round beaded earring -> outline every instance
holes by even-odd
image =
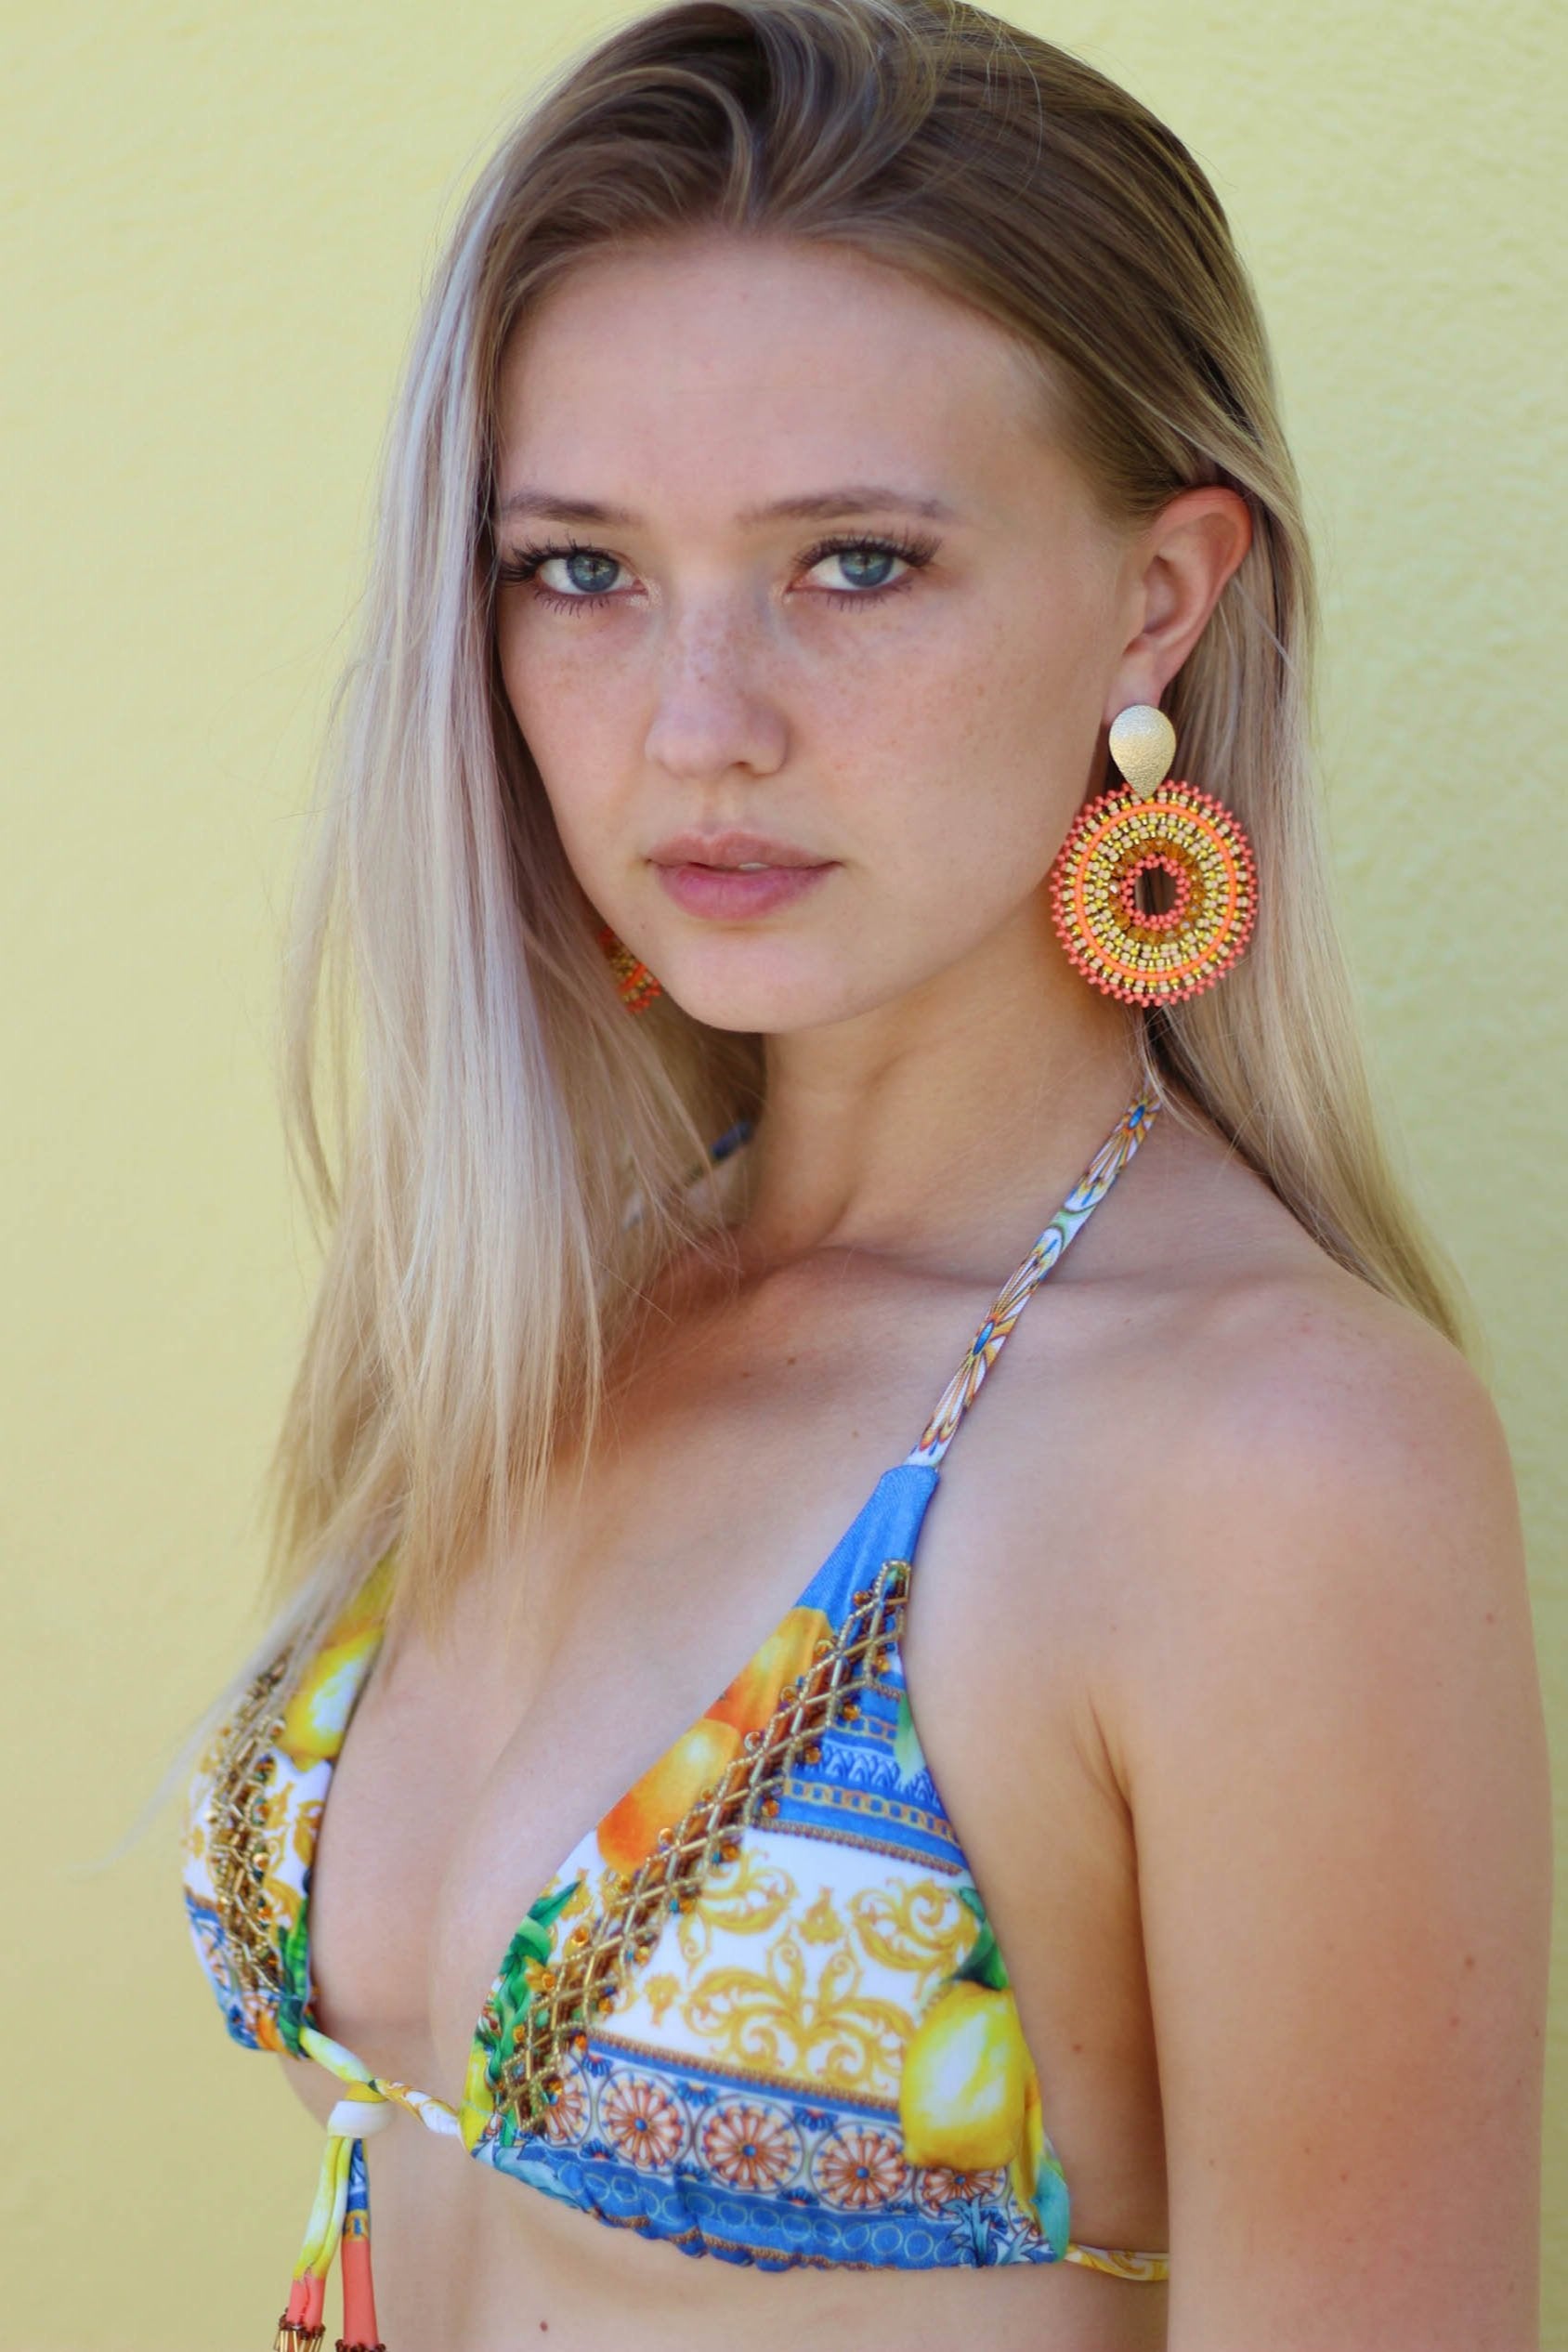
[[[1244,952],[1254,928],[1257,901],[1256,867],[1250,841],[1239,819],[1211,794],[1184,781],[1167,781],[1177,740],[1169,719],[1155,706],[1134,705],[1121,711],[1109,730],[1110,754],[1124,779],[1081,807],[1053,862],[1048,878],[1052,922],[1070,961],[1095,987],[1125,1002],[1143,1005],[1181,1000],[1210,987]],[[1150,905],[1159,876],[1168,904]]]

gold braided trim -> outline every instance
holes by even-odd
[[[209,1867],[229,1972],[242,1994],[274,2004],[285,1989],[266,1885],[268,1861],[268,1797],[276,1760],[273,1751],[283,1728],[278,1695],[285,1671],[281,1659],[255,1678],[222,1735],[223,1750],[215,1776],[210,1806]]]
[[[660,1833],[658,1848],[630,1876],[621,1875],[616,1899],[595,1921],[573,1929],[555,1966],[542,1972],[528,2008],[514,2030],[514,2048],[500,2068],[496,2110],[510,2112],[521,2131],[533,2132],[562,2090],[561,2069],[568,2051],[585,2051],[590,2024],[611,2012],[635,1971],[650,1958],[667,1919],[696,1900],[716,1864],[738,1859],[740,1834],[757,1821],[771,1822],[780,1811],[780,1790],[799,1762],[818,1763],[822,1735],[838,1724],[856,1721],[862,1690],[886,1666],[902,1621],[911,1567],[907,1560],[884,1561],[871,1588],[856,1592],[840,1631],[819,1641],[808,1668],[782,1692],[768,1724],[750,1733],[715,1784],[702,1791],[678,1824]]]

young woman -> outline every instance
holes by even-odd
[[[292,1600],[223,1713],[196,1784],[188,1882],[196,1936],[238,2039],[272,2048],[327,2128],[320,2187],[277,2342],[314,2345],[339,2248],[347,2342],[430,2352],[867,2344],[1015,2352],[1521,2352],[1533,2343],[1548,1860],[1543,1732],[1509,1457],[1443,1274],[1381,1156],[1332,934],[1305,751],[1310,567],[1258,315],[1210,187],[1174,136],[1088,67],[956,0],[686,0],[626,25],[557,79],[481,175],[430,294],[391,436],[362,647],[341,693],[296,973],[294,1068],[304,1148],[332,1217],[327,1264],[279,1460]],[[354,1077],[325,1141],[309,1077],[323,1004]]]

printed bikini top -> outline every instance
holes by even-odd
[[[516,1928],[477,2020],[461,2098],[455,2104],[376,2075],[313,2023],[308,1919],[312,1855],[335,1758],[379,1641],[393,1559],[381,1561],[291,1691],[280,1664],[262,1673],[201,1760],[191,1796],[185,1883],[193,1940],[235,2041],[315,2059],[346,2087],[330,2118],[320,2183],[276,2345],[285,2352],[320,2345],[326,2273],[342,2242],[346,2346],[376,2346],[363,2140],[402,2110],[498,2171],[595,2216],[696,2254],[759,2266],[918,2268],[1067,2260],[1128,2280],[1165,2280],[1166,2254],[1086,2246],[1069,2236],[1069,2199],[1001,1952],[910,1718],[899,1635],[921,1528],[948,1445],[1025,1305],[1140,1145],[1157,1105],[1139,1096],[998,1297],[915,1446],[888,1470],[792,1608],[712,1704],[577,1844]]]

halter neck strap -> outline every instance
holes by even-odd
[[[1139,1148],[1160,1105],[1151,1091],[1136,1097],[1115,1130],[1096,1152],[1087,1169],[998,1295],[935,1407],[919,1441],[905,1458],[907,1464],[934,1467],[942,1461],[963,1418],[1026,1303]]]

